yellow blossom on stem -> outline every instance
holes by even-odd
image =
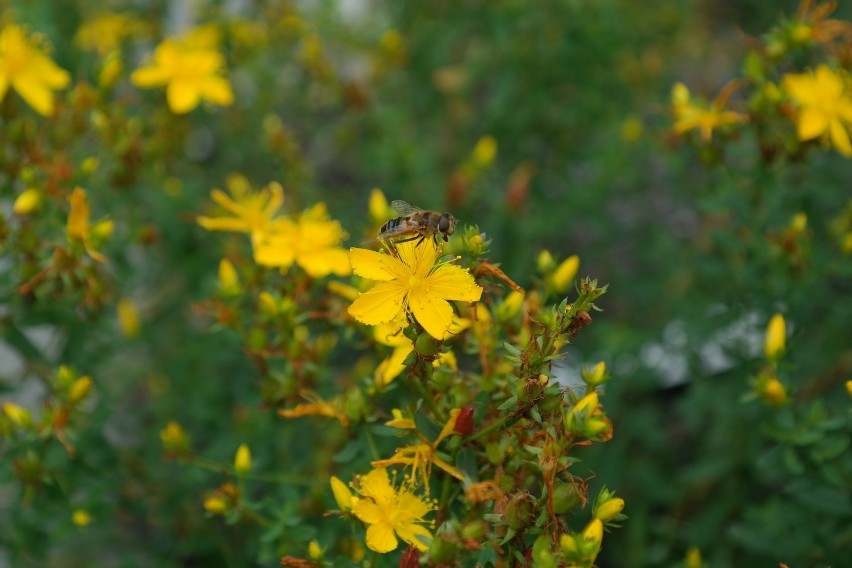
[[[70,83],[71,78],[68,72],[57,66],[26,34],[23,28],[15,24],[6,24],[0,31],[0,101],[4,98],[8,89],[12,88],[25,100],[28,105],[41,114],[47,116],[53,113],[55,101],[53,91],[64,88]]]
[[[443,440],[454,432],[457,419],[461,409],[451,409],[449,417],[436,439],[431,442],[417,429],[417,433],[422,442],[400,448],[390,459],[372,461],[372,466],[376,468],[385,468],[395,464],[413,468],[413,479],[417,480],[427,489],[430,476],[432,463],[459,480],[464,480],[463,474],[455,467],[448,463],[438,455],[437,447]],[[400,423],[394,419],[386,425],[395,425]],[[405,428],[411,428],[406,423]]]
[[[283,219],[272,225],[267,233],[253,235],[254,260],[260,265],[287,269],[295,263],[313,278],[323,277],[332,273],[342,276],[350,274],[350,269],[345,250],[340,247],[341,242],[348,236],[338,221],[329,219],[325,204],[319,203],[304,212],[294,221]]]
[[[825,65],[819,65],[815,71],[799,74],[786,74],[783,79],[783,85],[789,95],[800,106],[796,122],[798,138],[803,141],[814,139],[826,135],[838,152],[847,157],[852,157],[852,149],[848,129],[852,124],[852,92],[847,85],[847,80],[841,73],[833,71]]]
[[[295,418],[312,415],[317,415],[335,418],[345,427],[349,427],[349,420],[338,408],[335,404],[324,400],[315,393],[308,391],[300,391],[301,396],[309,401],[306,403],[301,403],[290,409],[280,409],[277,414],[284,418]]]
[[[134,85],[143,88],[150,88],[165,86],[168,106],[175,114],[184,114],[196,108],[203,100],[221,106],[228,106],[233,103],[234,97],[230,83],[225,76],[225,61],[222,55],[210,41],[198,39],[198,35],[191,32],[182,38],[169,38],[164,40],[157,46],[149,63],[133,72],[130,78]]]
[[[724,110],[729,98],[737,87],[737,81],[731,81],[723,87],[719,94],[709,107],[705,104],[699,104],[694,102],[687,87],[681,83],[676,83],[672,90],[672,106],[674,117],[674,131],[678,134],[683,134],[691,130],[699,130],[703,141],[710,142],[714,130],[726,125],[748,122],[748,115],[732,111]]]
[[[786,327],[784,318],[780,313],[776,313],[771,319],[767,327],[765,336],[764,349],[767,359],[776,360],[783,352],[785,348]]]
[[[38,189],[30,187],[23,191],[15,200],[13,207],[13,212],[17,215],[25,215],[30,213],[37,209],[41,202],[41,193]]]
[[[380,468],[360,477],[358,491],[360,496],[353,505],[352,512],[360,520],[368,525],[366,537],[367,547],[375,552],[386,553],[395,550],[398,546],[398,538],[422,552],[427,550],[432,538],[430,531],[422,525],[428,522],[423,518],[436,507],[428,501],[414,494],[405,484],[397,488],[392,485],[386,469]]]
[[[363,294],[350,305],[349,312],[358,321],[370,325],[386,323],[410,313],[432,338],[442,339],[451,326],[453,319],[453,310],[448,300],[474,302],[480,299],[482,291],[468,271],[446,262],[436,264],[440,249],[427,239],[419,244],[415,241],[400,243],[395,247],[397,255],[357,248],[350,249],[349,258],[355,273],[368,279],[380,282]]]
[[[211,199],[232,216],[213,217],[199,216],[196,221],[204,228],[211,231],[219,231],[238,232],[256,234],[266,232],[273,222],[284,200],[283,188],[276,182],[272,182],[256,192],[252,191],[248,183],[237,183],[233,177],[227,185],[230,195],[217,188],[212,190]]]

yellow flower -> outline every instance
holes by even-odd
[[[235,296],[239,294],[241,289],[238,275],[235,267],[226,257],[220,260],[218,272],[219,288],[220,292],[225,296]]]
[[[198,33],[189,32],[182,38],[170,38],[163,41],[156,47],[151,62],[132,73],[131,80],[137,87],[146,88],[165,86],[168,105],[174,113],[181,114],[191,111],[204,100],[222,106],[230,106],[233,102],[234,98],[230,83],[225,76],[225,60],[215,47],[215,42]]]
[[[363,294],[350,305],[349,312],[358,321],[370,325],[376,325],[389,322],[410,312],[427,332],[436,339],[442,339],[451,326],[453,319],[453,310],[448,300],[474,302],[480,299],[482,291],[468,271],[446,262],[435,264],[440,251],[428,239],[419,246],[414,242],[399,243],[396,248],[398,256],[357,248],[350,249],[349,258],[355,273],[367,279],[380,281],[375,286]]]
[[[580,258],[576,255],[572,255],[559,264],[553,273],[549,277],[548,282],[553,289],[558,293],[566,290],[577,274],[580,264]]]
[[[96,15],[82,24],[75,35],[75,42],[85,51],[95,51],[101,55],[105,55],[120,48],[122,41],[133,32],[133,20],[124,14],[107,12]]]
[[[33,109],[45,116],[52,114],[54,107],[54,91],[66,87],[71,79],[69,73],[59,67],[28,38],[22,28],[15,24],[7,24],[0,32],[0,101],[11,86]]]
[[[347,417],[340,411],[336,405],[330,402],[322,400],[317,394],[309,391],[300,392],[302,397],[309,401],[308,403],[301,403],[290,409],[280,409],[277,414],[284,418],[296,418],[311,415],[319,415],[337,419],[343,427],[348,427],[349,421]]]
[[[766,330],[764,348],[767,359],[777,359],[783,353],[785,346],[786,327],[784,318],[780,313],[776,313],[770,320]]]
[[[111,232],[112,225],[110,221],[101,221],[91,228],[89,222],[89,206],[86,191],[77,186],[69,197],[70,209],[67,220],[66,231],[69,241],[73,243],[77,242],[82,243],[87,252],[95,261],[104,262],[107,258],[93,247],[92,237],[104,236]]]
[[[370,193],[368,209],[372,223],[375,225],[382,225],[388,220],[397,216],[396,212],[391,208],[383,192],[378,188],[374,188]]]
[[[273,222],[284,200],[283,189],[276,181],[253,193],[247,181],[241,176],[230,176],[227,185],[230,195],[217,188],[212,190],[211,197],[218,205],[233,216],[214,217],[198,216],[197,223],[209,231],[217,231],[240,232],[258,234],[267,231]]]
[[[359,478],[359,497],[353,505],[352,512],[360,520],[368,525],[366,537],[367,547],[376,552],[385,553],[395,550],[398,545],[398,537],[423,553],[427,550],[432,537],[428,529],[422,526],[426,521],[422,518],[436,508],[433,504],[416,495],[405,484],[397,489],[393,486],[385,469],[376,469]]]
[[[738,85],[735,81],[730,81],[722,90],[710,106],[699,104],[692,102],[688,88],[681,83],[676,83],[672,90],[672,106],[675,120],[674,129],[677,134],[682,134],[691,130],[699,129],[703,142],[711,142],[713,130],[726,125],[747,122],[749,116],[737,112],[723,110],[728,99]]]
[[[13,205],[13,212],[17,215],[25,215],[30,213],[37,209],[42,200],[41,193],[38,189],[30,187],[23,191],[16,199]]]
[[[454,432],[460,409],[454,409],[450,411],[450,416],[436,439],[431,442],[417,429],[417,433],[422,442],[416,444],[399,448],[394,455],[389,459],[373,461],[371,465],[375,468],[383,468],[393,465],[409,466],[414,470],[413,477],[415,481],[419,480],[422,485],[427,489],[432,463],[459,480],[464,480],[464,476],[459,470],[442,459],[437,452],[437,447],[443,440]],[[387,425],[395,425],[401,422],[396,417],[394,421],[387,423]],[[397,428],[410,428],[407,423]]]
[[[788,93],[799,104],[799,113],[797,119],[797,135],[801,141],[810,140],[827,134],[835,148],[844,156],[852,157],[852,146],[847,129],[852,125],[852,97],[844,76],[833,71],[824,65],[820,65],[815,72],[800,74],[788,74],[784,76],[783,84]]]
[[[296,263],[314,278],[324,277],[331,273],[343,276],[351,273],[345,250],[340,247],[341,242],[348,236],[338,221],[329,219],[325,204],[319,203],[304,212],[294,221],[281,219],[270,227],[269,232],[253,235],[254,257],[257,264],[285,269]]]

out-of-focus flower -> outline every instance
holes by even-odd
[[[258,191],[252,191],[246,179],[241,176],[231,176],[228,180],[227,187],[230,195],[217,188],[212,190],[211,199],[232,216],[211,217],[201,216],[197,217],[197,223],[207,230],[250,233],[254,235],[264,233],[271,227],[284,200],[283,188],[276,182],[272,182]]]
[[[189,440],[187,435],[183,428],[176,421],[170,421],[160,433],[160,437],[165,453],[176,456],[183,456],[189,452]]]
[[[17,427],[22,429],[27,428],[32,424],[32,419],[30,411],[15,404],[10,402],[4,402],[1,407],[4,415]]]
[[[471,158],[473,163],[479,167],[486,167],[494,161],[497,153],[497,142],[495,138],[491,136],[482,136],[477,142],[474,148]]]
[[[396,216],[395,212],[390,206],[383,192],[379,188],[374,188],[370,193],[368,209],[372,223],[375,225],[379,225],[383,224],[390,219]]]
[[[166,95],[169,108],[176,114],[184,114],[194,109],[203,101],[227,107],[233,103],[234,97],[230,83],[225,76],[225,59],[214,46],[219,41],[209,33],[196,31],[187,34],[181,38],[169,38],[164,40],[157,46],[149,63],[133,72],[130,80],[137,86],[143,88],[166,87]]]
[[[253,235],[254,260],[261,265],[286,269],[295,264],[304,269],[311,277],[318,278],[332,273],[343,276],[350,274],[350,268],[345,250],[340,247],[341,242],[348,236],[338,221],[329,218],[325,204],[319,203],[304,212],[294,221],[282,219],[271,226],[269,232]]]
[[[847,157],[852,157],[852,149],[848,129],[852,124],[852,94],[847,86],[846,78],[839,72],[833,71],[825,65],[819,65],[815,71],[799,74],[786,74],[783,79],[783,86],[790,96],[799,106],[799,113],[796,120],[798,138],[803,141],[809,140],[826,135],[838,152]]]
[[[70,242],[82,244],[91,258],[99,262],[106,262],[106,257],[95,249],[93,240],[108,236],[112,230],[112,222],[107,220],[98,222],[94,227],[90,226],[89,219],[89,206],[86,191],[77,186],[69,197],[71,208],[68,215],[66,227],[67,236]]]
[[[134,32],[134,23],[131,18],[121,13],[104,12],[97,15],[85,21],[79,28],[75,36],[75,41],[84,51],[94,51],[103,56],[119,49],[123,41]]]
[[[813,41],[825,44],[829,43],[838,37],[852,35],[852,24],[847,21],[827,18],[836,8],[837,2],[833,0],[821,3],[810,0],[802,0],[797,10],[793,32],[794,38],[802,42]]]
[[[349,307],[349,313],[359,321],[369,325],[379,325],[404,316],[406,312],[412,313],[419,323],[433,338],[442,339],[451,326],[453,319],[453,310],[448,300],[475,302],[480,299],[482,291],[468,271],[446,262],[435,264],[440,250],[428,239],[419,245],[414,242],[399,243],[396,247],[397,256],[359,248],[350,248],[349,259],[356,274],[379,283],[356,299]]]
[[[548,283],[556,293],[564,292],[568,287],[575,277],[579,269],[580,263],[580,258],[576,255],[572,255],[559,264],[548,279]]]
[[[691,130],[699,130],[703,141],[710,142],[714,130],[727,125],[748,122],[748,115],[724,109],[728,99],[737,87],[736,81],[732,81],[725,85],[711,105],[699,104],[693,101],[687,87],[681,83],[676,83],[672,90],[672,107],[675,121],[674,129],[677,134],[683,134]]]
[[[458,469],[448,463],[438,455],[437,447],[444,439],[455,432],[456,422],[461,409],[451,409],[449,418],[434,441],[429,441],[424,434],[415,428],[417,434],[421,441],[419,443],[399,448],[391,458],[373,461],[372,466],[376,468],[385,468],[395,464],[413,468],[413,479],[417,480],[424,488],[428,488],[428,483],[431,473],[431,468],[433,464],[459,480],[463,480],[464,476]],[[391,421],[387,425],[399,424],[399,422]]]
[[[218,272],[219,289],[223,296],[235,296],[239,294],[241,289],[238,275],[234,265],[228,259],[224,258],[220,260]]]
[[[386,469],[373,469],[370,473],[360,477],[358,491],[360,496],[353,505],[352,512],[360,520],[368,525],[366,537],[367,547],[375,552],[386,553],[395,550],[398,545],[397,537],[425,553],[432,538],[430,531],[422,525],[428,522],[423,518],[436,507],[427,500],[418,496],[405,484],[397,488],[392,485]]]
[[[52,115],[54,108],[54,91],[64,88],[70,83],[71,78],[68,72],[57,66],[25,33],[22,27],[15,24],[7,24],[0,31],[0,101],[4,98],[9,87],[14,90],[35,110],[45,116]]]
[[[335,418],[345,427],[349,427],[349,420],[338,408],[336,404],[324,400],[315,393],[308,391],[300,391],[301,396],[309,402],[301,403],[290,409],[280,409],[277,414],[284,418],[295,418],[312,415],[317,415]]]

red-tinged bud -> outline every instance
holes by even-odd
[[[454,431],[464,437],[471,435],[474,430],[474,409],[470,404],[461,408],[458,416],[456,420]]]
[[[399,568],[419,568],[419,560],[420,554],[418,550],[413,546],[409,546],[405,551],[400,559]]]

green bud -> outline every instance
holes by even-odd
[[[532,553],[533,565],[537,568],[555,568],[557,564],[551,551],[551,543],[550,536],[546,534],[542,534],[535,541],[532,548]]]
[[[522,492],[514,495],[505,506],[503,516],[504,520],[509,527],[516,530],[521,529],[527,526],[534,520],[535,504],[531,496],[527,492]]]
[[[421,357],[433,357],[439,355],[442,342],[432,337],[429,333],[424,332],[419,334],[414,343],[415,350]]]
[[[456,556],[459,548],[458,544],[447,540],[440,536],[436,535],[433,539],[428,553],[430,560],[436,564],[445,564],[452,563]]]
[[[581,500],[581,495],[573,483],[559,483],[553,490],[553,505],[555,514],[566,514],[580,504]]]

